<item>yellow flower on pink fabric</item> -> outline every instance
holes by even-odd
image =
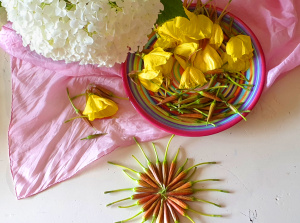
[[[183,73],[181,77],[180,82],[179,89],[186,89],[193,88],[198,86],[202,86],[208,81],[205,79],[205,75],[198,69],[192,66],[188,66]]]
[[[115,115],[118,110],[118,105],[113,101],[109,99],[105,98],[99,96],[94,94],[90,94],[88,97],[86,104],[86,106],[83,112],[83,115],[86,115],[90,121],[92,121],[96,119],[99,119],[109,117]]]
[[[202,50],[198,51],[194,60],[193,61],[193,65],[197,68],[201,70],[203,72],[208,72],[206,71],[217,69],[222,67],[223,63],[223,62],[219,54],[218,53],[212,46],[208,45],[207,45],[204,50]]]

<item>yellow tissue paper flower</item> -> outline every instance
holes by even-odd
[[[176,59],[182,67],[182,68],[186,69],[186,68],[188,65],[188,60],[192,54],[196,52],[197,49],[198,51],[199,45],[200,44],[194,43],[185,43],[181,44],[174,49],[174,55]]]
[[[224,39],[224,36],[223,31],[220,25],[215,23],[216,24],[213,24],[212,30],[212,34],[210,40],[209,39],[209,44],[210,44],[216,49],[218,49],[221,45]]]
[[[188,66],[183,73],[181,77],[180,82],[179,89],[186,89],[193,88],[198,86],[202,86],[208,81],[205,79],[205,75],[198,69],[192,66]]]
[[[149,70],[156,70],[157,68],[158,67],[167,63],[167,62],[173,54],[174,53],[167,52],[165,51],[160,47],[153,49],[151,52],[143,57],[145,70],[146,69]]]
[[[93,121],[95,119],[99,119],[112,116],[113,115],[118,111],[118,107],[116,103],[113,101],[109,99],[98,96],[99,95],[90,94],[86,103],[86,106],[83,112],[83,115],[86,115],[90,121]]]
[[[153,92],[157,92],[160,88],[160,87],[163,82],[163,76],[160,71],[157,71],[144,69],[138,74],[138,78],[141,83],[146,89],[151,91]]]
[[[243,56],[247,58],[250,58],[251,54],[252,54],[253,50],[250,37],[246,35],[236,35],[238,36],[231,37],[228,42],[226,46],[226,51],[228,55],[230,55],[234,62],[235,62],[239,59],[242,59]]]
[[[208,72],[206,71],[217,69],[222,67],[223,63],[222,59],[218,53],[212,46],[208,45],[207,45],[203,51],[202,50],[197,52],[195,59],[193,60],[193,64],[196,68],[200,69],[203,72]]]

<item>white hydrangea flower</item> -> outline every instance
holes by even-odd
[[[80,64],[95,64],[99,66],[106,66],[110,67],[117,63],[125,62],[128,52],[134,52],[143,47],[147,42],[147,36],[151,31],[159,13],[163,10],[163,6],[159,0],[72,0],[2,0],[2,5],[6,8],[8,20],[13,23],[13,27],[22,37],[24,47],[29,45],[31,49],[44,56],[52,58],[54,60],[65,60],[66,63],[80,61]]]

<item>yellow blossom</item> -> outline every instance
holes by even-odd
[[[157,71],[144,69],[138,74],[138,78],[143,86],[148,90],[153,92],[157,92],[160,88],[161,85],[163,81],[163,77],[160,71]]]
[[[209,42],[215,49],[218,49],[221,45],[224,39],[224,36],[223,31],[220,25],[216,23],[214,24],[213,25],[212,30],[212,34],[210,39]]]
[[[235,63],[238,59],[242,59],[242,57],[250,59],[248,58],[252,57],[252,54],[253,50],[250,37],[246,35],[236,35],[238,36],[231,37],[228,42],[226,46],[226,53],[229,54]]]
[[[167,61],[167,63],[163,65],[162,64],[159,68],[162,74],[162,75],[167,76],[169,76],[172,71],[174,63],[175,63],[175,59],[172,55]]]
[[[181,77],[180,82],[179,89],[186,89],[193,88],[198,86],[202,86],[207,82],[203,73],[198,69],[192,66],[188,66],[183,73]]]
[[[172,57],[173,53],[168,52],[164,51],[161,47],[156,47],[158,48],[153,49],[149,54],[145,55],[143,59],[144,61],[144,65],[145,69],[149,70],[153,70],[160,69],[159,67],[162,65],[166,64],[168,60]]]
[[[239,72],[244,72],[248,70],[250,66],[250,59],[253,55],[252,53],[249,55],[245,56],[240,59],[237,59],[234,61],[231,56],[230,56],[226,53],[225,52],[222,56],[223,61],[224,65],[223,68],[230,71]]]
[[[83,112],[83,115],[86,115],[90,121],[93,121],[95,119],[99,119],[112,116],[113,115],[118,111],[118,107],[116,103],[110,99],[104,98],[94,94],[90,94],[86,103],[86,106]]]
[[[207,45],[204,50],[198,51],[194,60],[193,61],[193,65],[197,68],[201,70],[203,72],[207,72],[207,71],[216,69],[220,68],[223,64],[223,62],[220,56],[216,50],[212,47],[209,45]]]
[[[187,15],[189,19],[182,17],[175,17],[176,27],[181,30],[183,34],[189,37],[190,39],[199,40],[207,38],[210,38],[212,33],[213,23],[207,16],[201,14],[199,15],[193,14],[195,13],[189,12],[185,7],[185,12]]]
[[[179,41],[171,37],[165,36],[161,35],[163,36],[160,36],[157,40],[154,45],[154,49],[155,48],[159,47],[163,49],[168,49],[175,48],[178,44]]]
[[[191,42],[193,43],[184,43],[178,46],[174,49],[174,55],[176,59],[182,67],[182,68],[186,69],[186,68],[188,65],[188,59],[198,50],[199,46],[199,44],[195,43]]]
[[[174,19],[171,20],[164,23],[156,29],[156,31],[159,36],[158,40],[154,46],[155,48],[157,47],[161,47],[165,49],[168,48],[173,48],[180,44],[184,41],[184,37],[181,31],[181,30],[176,27],[176,20]],[[168,44],[166,46],[162,45],[164,44]]]

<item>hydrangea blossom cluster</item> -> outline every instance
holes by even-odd
[[[2,5],[6,8],[8,20],[13,22],[13,27],[22,37],[24,46],[30,45],[30,49],[44,56],[56,60],[65,60],[66,63],[80,61],[80,64],[94,64],[111,67],[116,63],[121,63],[125,61],[128,52],[134,52],[143,47],[148,40],[147,36],[151,31],[159,13],[163,10],[163,6],[159,0],[51,0],[2,0]]]

